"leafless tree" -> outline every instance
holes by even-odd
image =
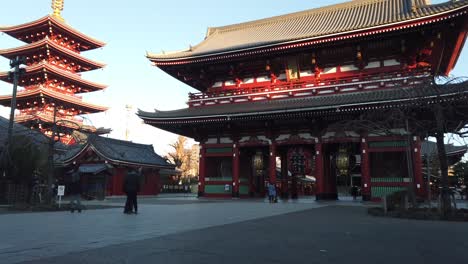
[[[437,145],[438,162],[441,172],[441,203],[442,213],[445,217],[450,214],[452,210],[448,178],[448,165],[444,140],[446,135],[452,136],[455,135],[463,140],[468,134],[468,113],[467,109],[468,89],[468,81],[465,77],[451,78],[438,77],[436,78],[428,78],[420,85],[419,89],[423,88],[430,95],[413,93],[410,89],[396,88],[408,94],[405,102],[395,104],[393,107],[384,107],[376,111],[364,111],[358,117],[351,120],[343,120],[330,125],[326,130],[332,130],[337,131],[342,130],[365,131],[369,133],[384,135],[393,135],[397,134],[401,135],[399,131],[395,131],[395,128],[402,128],[408,132],[408,137],[412,135],[417,135],[423,138],[435,137]],[[441,96],[442,93],[449,94],[449,96]]]

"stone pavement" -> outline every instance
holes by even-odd
[[[370,217],[365,212],[365,208],[353,206],[327,206],[308,210],[276,215],[270,217],[187,231],[131,242],[72,253],[56,257],[35,260],[29,263],[67,264],[82,263],[156,263],[173,264],[188,263],[192,264],[211,263],[235,264],[244,263],[266,264],[283,263],[325,263],[348,264],[377,263],[381,264],[414,263],[434,264],[438,263],[465,264],[468,260],[468,223],[419,221]],[[224,204],[229,208],[232,204]]]
[[[453,263],[468,263],[468,223],[418,221],[372,217],[367,215],[361,203],[349,201],[318,203],[310,199],[274,204],[266,203],[262,200],[213,200],[209,201],[167,204],[163,201],[142,199],[143,203],[139,215],[124,215],[121,208],[117,209],[90,210],[78,215],[64,212],[0,215],[0,263],[15,263],[25,261],[33,263],[224,263],[324,263],[439,263],[443,261]]]
[[[261,201],[245,202],[237,201],[229,201],[168,204],[142,204],[139,208],[140,215],[124,215],[121,208],[115,209],[87,210],[80,214],[65,212],[14,214],[0,216],[0,263],[12,263],[55,256],[122,243],[167,235],[192,230],[278,215],[324,206],[318,203],[270,204]],[[119,203],[107,203],[111,205]]]

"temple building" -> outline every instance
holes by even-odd
[[[81,175],[82,195],[88,199],[102,199],[109,196],[123,196],[123,186],[125,175],[129,170],[142,168],[142,174],[140,178],[140,190],[139,195],[158,195],[162,188],[163,182],[169,177],[178,173],[173,165],[156,153],[152,145],[139,144],[133,142],[109,138],[93,134],[88,134],[75,131],[73,137],[78,139],[77,143],[72,145],[66,145],[60,142],[54,142],[54,177],[59,185],[65,185],[66,194],[68,196],[71,171],[78,170]],[[19,179],[12,178],[7,175],[0,178],[0,202],[12,201],[17,198],[7,198],[12,195],[17,196],[14,191],[27,194],[27,189],[30,184],[30,180],[26,175]],[[20,124],[14,124],[13,129],[15,136],[29,138],[33,144],[29,148],[47,149],[51,139],[37,130],[33,130]],[[9,120],[0,116],[0,154],[7,144],[7,133]],[[41,184],[45,184],[44,177],[40,177],[45,172],[37,171]],[[8,170],[5,163],[0,163],[0,172]]]
[[[79,138],[80,144],[69,146],[66,152],[57,153],[54,158],[57,171],[56,175],[60,175],[66,186],[69,172],[77,168],[80,173],[83,194],[90,199],[101,199],[107,196],[116,196],[125,195],[123,191],[123,185],[125,177],[128,171],[134,169],[142,168],[142,173],[140,179],[140,190],[139,195],[156,195],[160,193],[162,186],[162,178],[166,178],[176,173],[175,166],[156,153],[152,145],[139,144],[128,141],[109,138],[93,134],[88,134],[75,132],[74,138]]]
[[[298,197],[298,185],[310,178],[317,199],[337,199],[344,189],[354,185],[361,186],[363,200],[378,199],[392,192],[409,188],[421,197],[425,196],[425,184],[422,169],[421,144],[428,135],[420,125],[436,126],[435,115],[429,108],[434,105],[446,103],[458,110],[445,113],[447,130],[456,130],[468,123],[461,107],[466,107],[468,87],[467,82],[438,85],[433,77],[448,75],[454,67],[465,42],[468,25],[468,1],[464,0],[433,4],[428,0],[358,0],[280,16],[220,27],[208,28],[206,36],[202,42],[183,51],[158,54],[148,53],[147,57],[156,67],[200,92],[189,95],[187,108],[169,111],[137,112],[145,123],[165,130],[193,138],[200,143],[199,180],[199,195],[207,197],[241,197],[264,196],[267,182],[275,184],[283,197]]]
[[[108,129],[97,129],[93,126],[84,124],[83,119],[77,115],[96,113],[106,111],[107,107],[92,104],[84,102],[80,94],[106,89],[105,85],[86,80],[81,77],[81,73],[105,67],[103,63],[93,61],[82,56],[81,52],[103,47],[105,43],[92,38],[69,26],[61,16],[61,10],[63,10],[63,0],[52,0],[53,13],[35,21],[15,26],[0,27],[0,31],[26,43],[24,46],[0,50],[0,55],[8,59],[23,58],[26,67],[19,79],[19,86],[24,88],[18,91],[15,108],[19,110],[14,121],[29,127],[39,129],[48,136],[56,135],[64,144],[73,144],[74,140],[71,135],[74,130],[78,130],[102,134],[109,133]],[[12,95],[0,96],[0,105],[11,107]],[[12,83],[9,72],[0,72],[0,80]]]

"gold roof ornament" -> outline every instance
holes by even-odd
[[[61,11],[63,11],[64,5],[64,0],[52,0],[52,2],[51,6],[53,10],[52,16],[61,20],[64,21],[64,20],[61,15]]]

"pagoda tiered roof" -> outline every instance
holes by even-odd
[[[80,75],[69,72],[61,69],[47,62],[42,62],[25,68],[25,73],[21,76],[19,84],[22,86],[26,86],[35,85],[41,84],[48,80],[55,78],[59,83],[63,81],[67,82],[66,86],[75,86],[74,90],[78,93],[90,92],[105,89],[107,85],[100,84],[82,79]],[[9,79],[9,72],[0,72],[0,80],[12,83],[12,79]]]
[[[38,100],[45,99],[44,103],[54,103],[58,105],[64,106],[65,109],[72,109],[72,108],[81,110],[83,114],[95,113],[105,111],[109,108],[105,107],[84,102],[80,97],[73,95],[69,95],[56,91],[46,88],[40,86],[39,88],[25,90],[18,92],[17,97],[17,104],[21,105],[23,102],[27,105],[28,102],[30,106],[35,106],[34,102],[39,103]],[[10,106],[12,95],[7,95],[5,96],[0,96],[0,104],[6,106]],[[17,107],[20,109],[28,107]]]
[[[97,133],[97,128],[93,126],[83,124],[83,120],[77,120],[76,118],[70,117],[65,118],[63,117],[56,117],[55,121],[57,126],[62,127],[73,129],[78,129],[82,131]],[[15,122],[23,124],[30,122],[37,122],[38,120],[42,123],[53,125],[54,121],[53,114],[49,114],[44,112],[40,112],[33,115],[23,114],[19,115],[15,117]],[[108,133],[110,132],[105,132]]]
[[[53,34],[57,35],[74,43],[74,47],[68,47],[80,51],[90,50],[102,47],[106,44],[105,43],[90,37],[80,32],[68,25],[63,21],[51,15],[48,15],[35,21],[13,26],[0,26],[0,31],[27,43],[32,43],[44,38],[46,36],[50,36]]]
[[[0,49],[0,55],[6,58],[10,59],[14,59],[16,56],[25,57],[27,63],[34,61],[36,57],[40,60],[43,59],[47,59],[47,57],[54,57],[53,54],[48,55],[50,51],[59,54],[68,60],[75,62],[75,64],[80,66],[76,68],[76,72],[88,71],[101,68],[105,66],[105,64],[88,59],[80,55],[80,54],[58,44],[54,41],[46,37],[39,41],[19,47],[7,49]]]
[[[450,1],[444,3],[431,5],[428,0],[356,0],[348,2],[260,20],[220,27],[213,27],[208,29],[205,39],[197,45],[183,51],[163,53],[159,54],[147,53],[147,57],[157,65],[169,65],[204,62],[215,60],[222,60],[255,55],[267,52],[278,52],[293,48],[304,47],[384,33],[438,22],[468,13],[468,0]]]
[[[28,44],[19,47],[0,50],[0,55],[8,59],[23,58],[26,66],[19,74],[18,86],[23,87],[16,95],[16,109],[20,110],[16,117],[17,121],[39,129],[48,136],[53,136],[57,131],[53,131],[55,126],[66,129],[59,133],[62,141],[71,144],[75,143],[71,134],[74,129],[84,130],[90,132],[97,133],[96,127],[84,125],[83,120],[76,115],[95,113],[106,111],[107,107],[92,104],[84,102],[79,94],[97,91],[104,89],[108,86],[83,79],[81,73],[101,68],[106,65],[81,56],[80,52],[103,47],[105,43],[90,37],[78,31],[67,24],[61,15],[64,5],[63,1],[52,1],[53,13],[34,21],[14,26],[0,26],[0,31]],[[10,106],[12,102],[12,95],[0,96],[0,105]],[[11,72],[0,72],[0,80],[12,83]]]

